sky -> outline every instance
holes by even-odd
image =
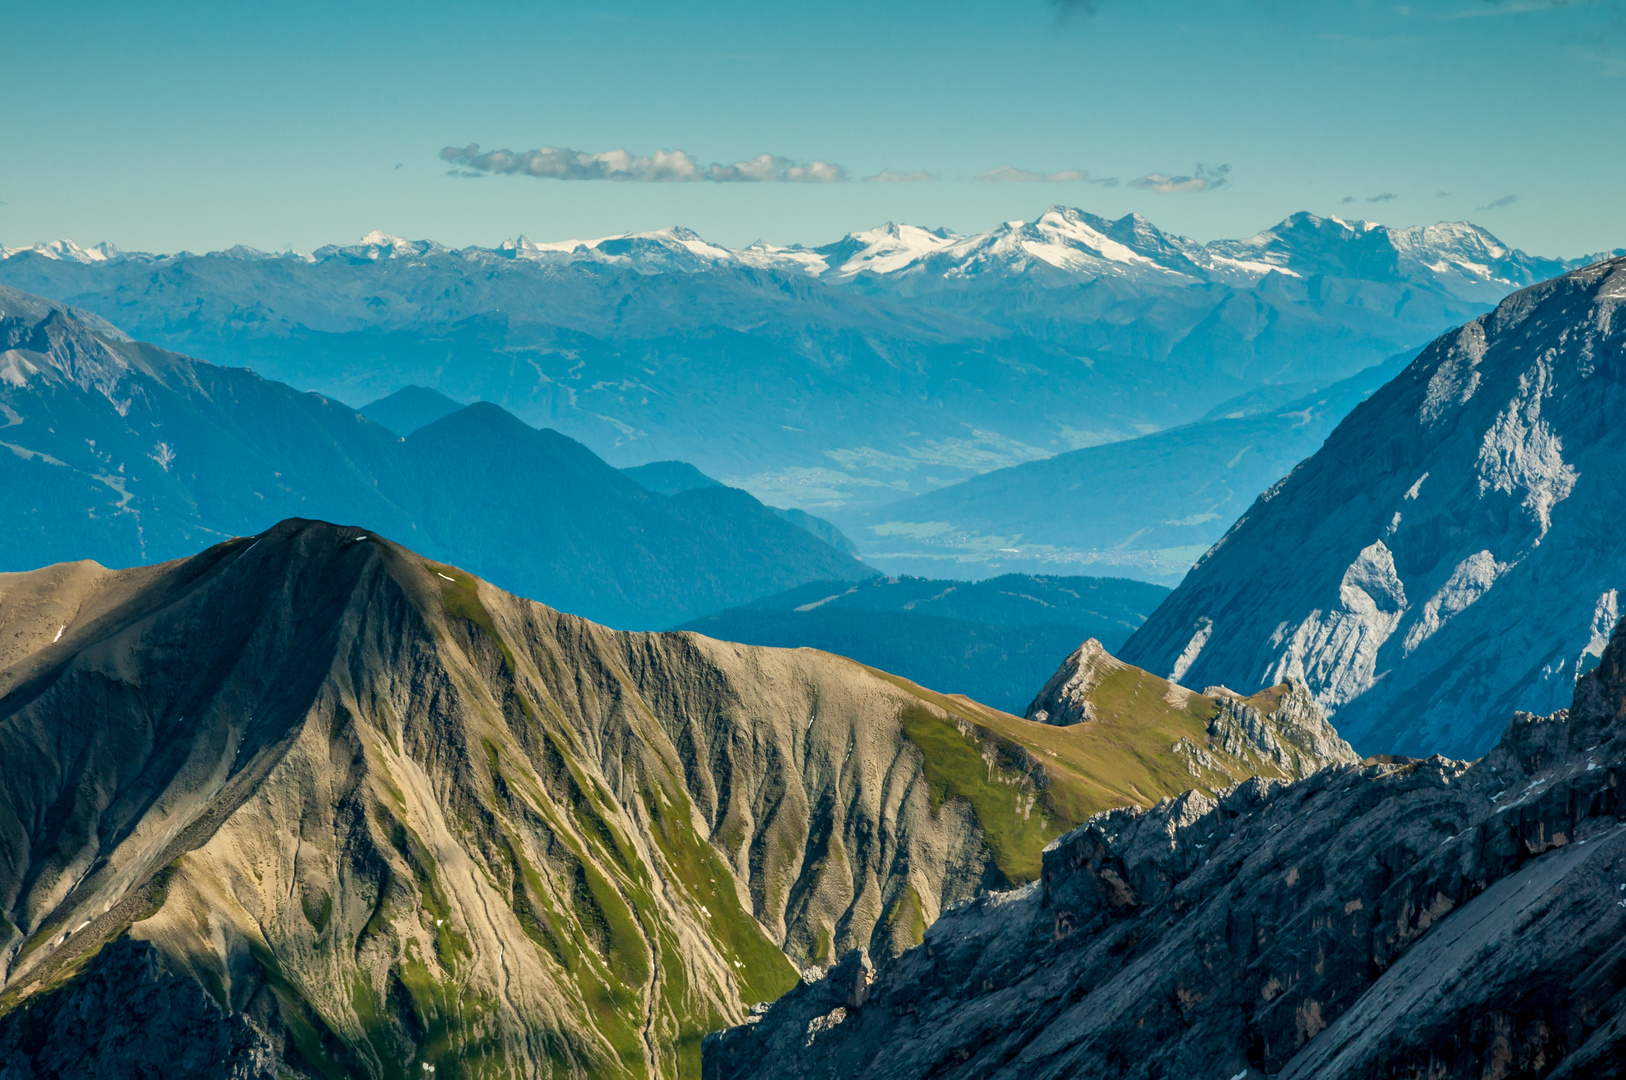
[[[557,241],[684,224],[717,243],[821,244],[889,220],[972,233],[1064,203],[1111,216],[1140,211],[1163,228],[1201,240],[1250,235],[1298,210],[1405,225],[1471,219],[1527,252],[1570,257],[1626,245],[1626,0],[1424,0],[1402,5],[1351,0],[917,0],[667,4],[606,0],[594,4],[288,1],[276,5],[0,0],[7,45],[0,80],[0,246],[63,238],[148,251],[213,250],[241,243],[272,251],[351,242],[372,229],[459,246],[517,237]]]

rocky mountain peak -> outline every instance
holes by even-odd
[[[1626,495],[1612,479],[1626,462],[1626,443],[1609,420],[1626,403],[1625,260],[1615,258],[1513,294],[1488,314],[1436,340],[1403,372],[1351,412],[1317,452],[1250,508],[1122,650],[1130,663],[1245,689],[1292,677],[1303,681],[1356,744],[1371,752],[1479,754],[1490,748],[1510,712],[1551,713],[1569,700],[1578,675],[1596,661],[1619,605],[1626,541],[1600,524],[1626,514]]]
[[[1097,639],[1090,638],[1069,656],[1046,683],[1024,713],[1026,718],[1035,722],[1064,726],[1098,719],[1092,704],[1091,694],[1105,675],[1128,667],[1113,657]]]
[[[1174,744],[1174,751],[1185,759],[1193,777],[1220,770],[1222,759],[1251,763],[1248,771],[1289,778],[1305,776],[1329,765],[1354,762],[1359,755],[1339,736],[1302,680],[1290,679],[1247,697],[1218,685],[1198,693],[1116,659],[1094,638],[1087,640],[1063,662],[1025,711],[1028,721],[1057,726],[1121,722],[1129,715],[1150,709],[1201,718],[1206,739],[1183,738]]]

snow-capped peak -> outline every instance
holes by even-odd
[[[68,238],[43,242],[20,248],[0,247],[0,259],[7,258],[26,253],[33,253],[46,258],[77,263],[94,263],[112,260],[123,254],[117,246],[105,241],[89,247],[82,247]]]

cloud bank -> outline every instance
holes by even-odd
[[[1160,193],[1194,193],[1212,190],[1228,185],[1229,164],[1222,164],[1211,168],[1199,163],[1194,168],[1192,175],[1172,175],[1161,173],[1150,173],[1130,181],[1130,186],[1138,189]]]
[[[730,164],[713,163],[703,166],[687,152],[660,150],[649,156],[639,156],[622,149],[594,154],[564,148],[546,147],[520,152],[505,149],[485,151],[473,142],[463,147],[447,146],[440,151],[439,158],[461,168],[452,175],[524,175],[547,179],[659,183],[680,182],[751,183],[844,183],[851,180],[843,166],[815,160],[806,164],[768,153]]]
[[[1478,207],[1476,211],[1486,211],[1498,209],[1511,205],[1518,201],[1519,196],[1514,194],[1504,196],[1489,203],[1483,206]]]

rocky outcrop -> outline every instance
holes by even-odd
[[[232,1080],[278,1080],[277,1057],[268,1039],[244,1017],[228,1015],[197,981],[163,972],[157,950],[146,944],[123,940],[102,949],[82,975],[61,990],[0,1017],[0,1080]]]
[[[1200,782],[1172,761],[1161,717],[1123,718],[1097,741],[939,694],[825,652],[744,647],[686,633],[622,634],[521,599],[360,529],[294,520],[182,561],[120,572],[81,562],[0,578],[0,1016],[60,999],[86,961],[121,935],[153,945],[167,973],[189,979],[270,1041],[280,1071],[377,1078],[451,1071],[606,1077],[692,1075],[702,1033],[727,1025],[852,949],[870,948],[879,962],[916,944],[945,906],[1038,877],[1045,845],[1099,809],[1176,793]],[[866,1010],[865,989],[850,979],[841,994]]]
[[[1069,656],[1045,684],[1025,712],[1026,718],[1035,722],[1063,726],[1100,719],[1092,704],[1091,693],[1106,677],[1128,667],[1115,659],[1097,639],[1091,637]]]
[[[1626,453],[1615,418],[1626,408],[1626,259],[1616,258],[1518,292],[1492,312],[1433,342],[1407,369],[1351,412],[1320,450],[1259,498],[1120,651],[1126,661],[1178,678],[1247,688],[1302,679],[1356,747],[1370,753],[1479,755],[1495,743],[1503,717],[1517,711],[1548,713],[1567,703],[1578,675],[1594,664],[1620,611],[1619,590],[1626,585],[1626,536],[1609,524],[1626,517],[1626,488],[1617,482]]]
[[[1206,688],[1202,695],[1117,660],[1094,638],[1087,640],[1067,658],[1027,708],[1025,717],[1037,723],[1064,726],[1104,722],[1129,714],[1159,713],[1199,717],[1204,721],[1206,741],[1183,737],[1171,747],[1195,778],[1214,772],[1228,772],[1235,776],[1265,775],[1288,779],[1304,777],[1324,766],[1357,761],[1358,756],[1333,728],[1303,683],[1292,679],[1247,698],[1221,686]]]
[[[1041,883],[985,897],[946,913],[917,948],[881,968],[864,1005],[804,1047],[810,1023],[828,1014],[839,984],[797,987],[752,1025],[708,1039],[703,1057],[706,1080],[808,1080],[839,1077],[1050,1080],[1265,1077],[1341,1080],[1376,1077],[1596,1077],[1621,1075],[1626,1051],[1626,636],[1624,622],[1565,712],[1516,716],[1493,751],[1478,762],[1392,759],[1327,768],[1295,784],[1254,778],[1212,799],[1193,793],[1146,810],[1114,810],[1091,819],[1046,850]]]

